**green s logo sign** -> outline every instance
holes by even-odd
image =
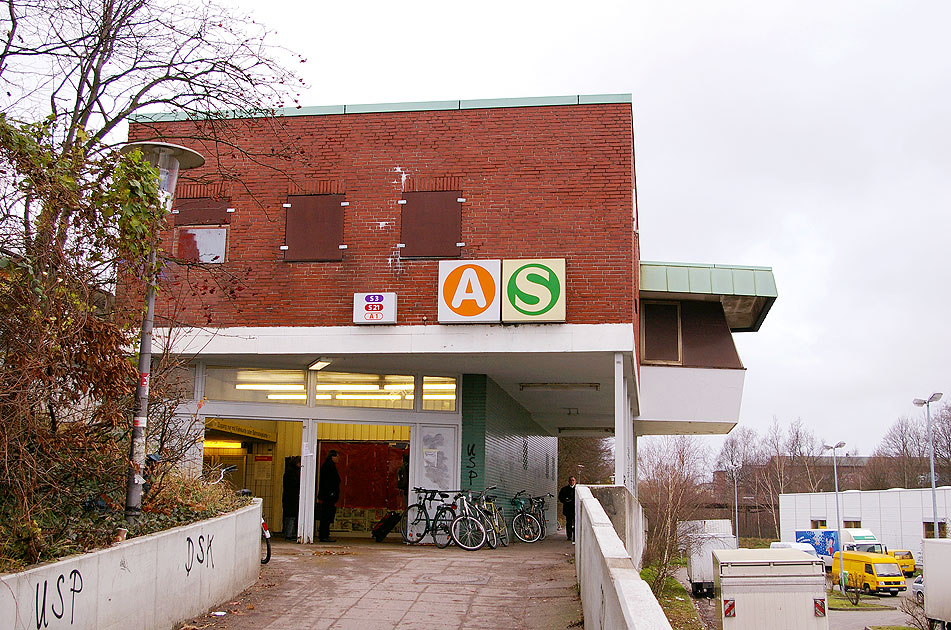
[[[536,263],[529,263],[516,270],[511,276],[507,284],[506,291],[509,303],[519,312],[528,316],[536,316],[544,314],[554,307],[558,301],[561,291],[561,287],[557,274],[547,266]]]

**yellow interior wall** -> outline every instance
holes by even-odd
[[[388,425],[351,424],[327,423],[318,423],[317,432],[317,439],[323,441],[410,441],[410,426]]]

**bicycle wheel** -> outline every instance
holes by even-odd
[[[267,529],[266,524],[262,522],[261,551],[261,559],[260,561],[262,565],[268,563],[271,557],[271,548],[270,533]]]
[[[530,514],[522,512],[518,514],[514,517],[512,522],[513,532],[520,541],[527,543],[533,543],[539,540],[541,536],[541,526],[537,519]]]
[[[492,549],[498,548],[499,544],[498,533],[494,526],[492,518],[490,514],[480,509],[479,512],[479,520],[481,521],[486,532],[486,544]]]
[[[509,543],[508,540],[508,531],[502,511],[497,505],[493,510],[492,516],[493,520],[493,525],[498,533],[499,541],[503,547],[507,547]]]
[[[486,542],[486,532],[485,528],[479,520],[472,516],[464,515],[460,515],[451,524],[450,532],[454,543],[465,550],[474,551],[480,549]]]
[[[402,537],[404,541],[410,544],[419,544],[422,540],[429,528],[429,518],[424,506],[421,504],[414,504],[409,506],[404,513],[400,524]]]
[[[449,506],[440,506],[432,520],[431,525],[431,532],[435,545],[439,548],[444,548],[453,542],[451,535],[451,526],[452,522],[455,518],[455,513]]]

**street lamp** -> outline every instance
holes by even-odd
[[[936,487],[934,463],[934,446],[930,413],[930,404],[939,401],[943,394],[939,392],[935,392],[926,400],[915,398],[912,403],[919,407],[926,407],[927,428],[929,451],[931,482],[933,510],[933,537],[938,539],[939,535],[936,495]]]
[[[842,545],[841,530],[841,521],[839,505],[839,495],[837,475],[837,464],[836,449],[842,448],[846,445],[843,440],[832,446],[823,444],[823,451],[828,450],[832,450],[833,455],[835,495],[837,522],[837,537],[839,542],[840,564],[840,590],[843,595],[845,594],[845,587],[844,580],[845,576],[843,559],[843,554],[844,550]]]
[[[739,466],[735,465],[730,468],[733,476],[734,494],[734,534],[736,538],[739,544],[738,520],[738,496],[737,479]]]
[[[156,236],[153,232],[147,271],[146,308],[141,330],[136,395],[137,404],[133,420],[133,428],[130,449],[130,468],[128,473],[125,518],[128,523],[136,522],[141,512],[142,489],[145,480],[142,474],[145,467],[145,442],[148,413],[148,401],[155,294]],[[145,160],[157,170],[161,202],[168,212],[171,208],[179,170],[198,167],[204,164],[204,157],[192,150],[178,145],[158,142],[136,142],[126,144],[120,151],[125,154],[140,150]]]

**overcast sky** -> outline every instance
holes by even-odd
[[[748,369],[740,423],[763,433],[775,415],[784,423],[800,418],[820,437],[870,454],[897,416],[920,414],[910,400],[951,389],[947,311],[951,272],[947,261],[951,159],[951,47],[946,29],[951,22],[951,1],[806,0],[582,2],[342,2],[242,1],[243,7],[279,33],[276,40],[308,58],[297,67],[310,86],[301,104],[319,105],[632,92],[642,259],[772,266],[780,295],[760,332],[735,335],[741,357]]]

